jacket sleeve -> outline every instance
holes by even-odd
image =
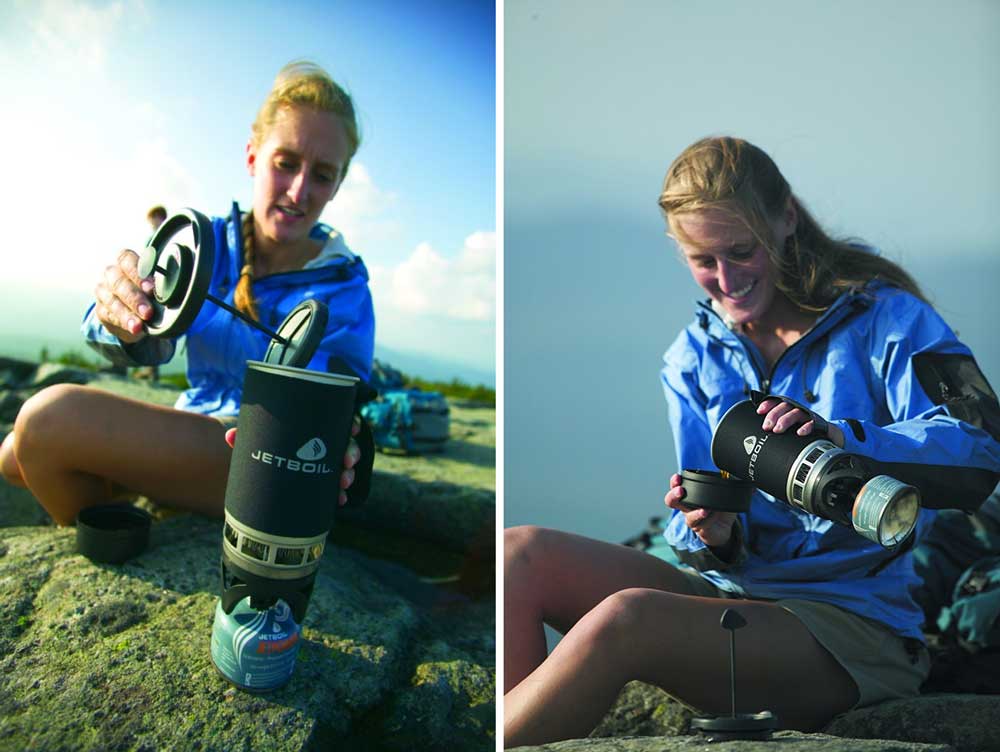
[[[664,356],[664,365],[661,371],[661,382],[667,404],[678,464],[678,471],[685,469],[715,469],[710,453],[712,431],[706,410],[707,398],[699,386],[698,372],[699,348],[686,331],[682,333]],[[687,526],[682,512],[668,508],[664,537],[677,554],[681,561],[701,571],[722,571],[739,568],[746,560],[746,550],[742,528],[742,515],[738,516],[732,532],[736,537],[734,554],[725,562]]]
[[[842,415],[835,420],[845,435],[845,450],[870,458],[873,470],[918,487],[925,507],[976,510],[993,490],[1000,478],[1000,410],[995,396],[969,350],[931,307],[908,293],[894,291],[880,301],[871,326],[871,366],[884,391],[885,405],[893,421],[883,425]]]
[[[116,366],[129,367],[161,365],[169,361],[174,355],[176,344],[174,340],[158,337],[146,337],[133,344],[124,343],[108,331],[97,319],[95,312],[95,304],[92,304],[85,315],[80,328],[89,346]]]

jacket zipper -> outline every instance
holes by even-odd
[[[726,330],[732,333],[745,357],[750,363],[754,372],[757,376],[761,391],[768,393],[778,366],[790,351],[816,332],[831,321],[833,313],[846,306],[855,307],[860,301],[856,294],[850,294],[850,298],[846,300],[842,298],[838,299],[831,308],[824,312],[811,328],[804,333],[802,337],[784,350],[775,361],[765,379],[762,369],[756,360],[741,336],[727,327],[723,319],[711,305],[703,301],[699,305],[712,314]],[[710,336],[723,346],[733,350],[733,346],[722,338],[710,333]],[[836,320],[834,324],[843,320],[842,316]]]

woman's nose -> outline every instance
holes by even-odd
[[[290,198],[297,204],[304,203],[308,196],[309,184],[307,172],[303,168],[295,175],[290,184],[287,192]]]
[[[734,284],[734,269],[727,262],[719,260],[717,264],[717,282],[720,289],[724,294],[729,294],[735,289]]]

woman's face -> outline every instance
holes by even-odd
[[[761,320],[770,309],[776,296],[777,272],[769,257],[766,249],[743,222],[718,209],[707,209],[703,211],[680,215],[675,221],[681,231],[689,240],[678,243],[695,280],[735,323],[740,325]],[[782,248],[787,238],[795,230],[796,214],[790,203],[782,218],[769,223],[777,247]]]
[[[250,175],[254,178],[253,207],[255,222],[267,239],[277,244],[294,243],[306,238],[325,206],[336,194],[343,180],[344,168],[350,158],[350,148],[344,127],[336,115],[303,107],[285,107],[279,110],[276,120],[259,145],[254,145],[252,139],[247,148],[247,164]]]

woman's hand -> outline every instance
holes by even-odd
[[[138,255],[133,251],[126,249],[120,253],[116,262],[106,267],[102,278],[95,288],[96,316],[106,329],[123,342],[134,343],[146,335],[144,323],[152,318],[154,312],[149,296],[153,293],[154,285],[152,278],[140,278],[138,272]]]
[[[361,431],[360,417],[355,416],[352,423],[351,433],[352,437],[349,441],[343,460],[343,471],[340,478],[340,489],[338,502],[341,507],[347,503],[346,489],[350,487],[355,477],[355,467],[361,459],[361,449],[353,437]],[[226,442],[232,449],[235,445],[237,428],[231,428],[226,431],[225,438]]]
[[[815,416],[806,410],[775,397],[769,397],[761,402],[757,408],[756,413],[764,416],[761,429],[775,433],[782,433],[793,428],[798,436],[808,436],[817,428]],[[835,445],[842,448],[844,444],[843,432],[837,426],[823,421],[824,432]]]
[[[706,545],[715,548],[724,548],[731,538],[733,526],[737,517],[736,513],[689,506],[683,502],[686,492],[681,483],[681,475],[673,474],[670,479],[670,489],[664,498],[664,502],[667,507],[678,510],[683,513],[687,525],[699,538]]]

